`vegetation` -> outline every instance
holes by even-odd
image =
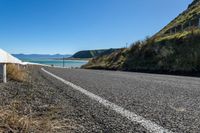
[[[84,68],[95,69],[109,69],[116,70],[137,71],[160,72],[168,72],[172,73],[176,72],[187,73],[200,73],[200,29],[197,27],[191,27],[186,30],[172,34],[164,34],[166,31],[175,25],[188,21],[188,19],[195,16],[194,14],[200,14],[199,5],[200,4],[199,0],[195,0],[189,7],[185,12],[180,15],[162,30],[151,38],[147,38],[143,41],[138,41],[133,44],[130,48],[116,51],[107,56],[101,56],[93,59],[89,61],[89,63],[82,67]]]
[[[144,42],[137,43],[133,45],[127,53],[127,57],[123,65],[123,69],[131,71],[137,70],[148,71],[176,72],[199,72],[200,70],[200,39],[200,32],[199,30],[195,30],[183,35],[176,35],[175,34],[173,38],[163,38],[157,41],[150,39]]]
[[[21,81],[26,81],[28,77],[28,74],[26,70],[19,66],[14,64],[8,64],[7,67],[7,72],[8,78],[12,79],[10,80]]]
[[[42,118],[34,118],[34,116],[35,115],[31,114],[31,110],[27,111],[26,108],[25,109],[20,101],[12,101],[10,104],[3,107],[0,107],[0,132],[12,132],[10,133],[21,132],[26,133],[36,131],[41,131],[48,132],[52,129],[50,121],[47,120]],[[25,115],[20,113],[25,112],[25,111],[29,114],[27,114]]]

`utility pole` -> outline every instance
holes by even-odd
[[[63,69],[65,67],[65,63],[64,58],[63,56]]]

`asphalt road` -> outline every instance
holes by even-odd
[[[198,133],[200,130],[200,78],[176,76],[154,74],[134,73],[128,72],[108,71],[90,70],[72,69],[50,68],[44,68],[48,71],[98,96],[102,98],[142,117],[172,132],[189,133]],[[121,132],[121,133],[134,132],[132,133],[139,132],[146,133],[150,132],[147,128],[143,127],[140,123],[131,121],[115,111],[104,106],[100,103],[92,99],[69,86],[67,88],[68,94],[76,101],[80,101],[74,106],[80,106],[80,109],[90,115],[90,118],[86,120],[90,123],[90,119],[97,125],[92,128],[101,128],[101,130],[95,129],[92,131],[100,132],[98,131],[112,133]],[[65,87],[67,85],[53,78],[44,72],[40,71],[46,76],[59,87]]]

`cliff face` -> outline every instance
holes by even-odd
[[[84,66],[84,68],[97,69],[111,69],[116,70],[139,71],[144,71],[167,72],[174,72],[193,73],[200,72],[200,27],[199,23],[200,7],[200,0],[194,0],[192,4],[190,4],[187,10],[182,13],[172,21],[159,32],[152,37],[147,39],[143,41],[139,41],[133,44],[130,48],[117,51],[109,55],[96,58],[92,59],[89,63]]]

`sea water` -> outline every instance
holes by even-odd
[[[27,62],[37,63],[47,65],[59,67],[64,67],[69,68],[76,67],[80,68],[80,67],[88,62],[87,60],[66,60],[62,61],[64,60],[54,59],[46,59],[42,58],[36,59],[34,58],[30,59],[32,58],[26,59],[28,58],[24,59],[26,58],[21,58],[22,61]]]

